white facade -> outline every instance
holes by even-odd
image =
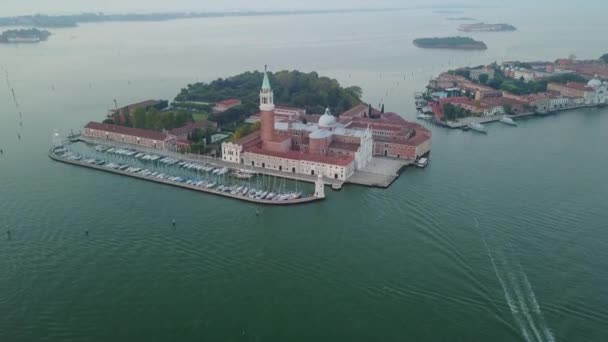
[[[501,115],[505,114],[503,106],[495,106],[484,110],[484,116]]]
[[[373,154],[373,138],[372,133],[368,130],[366,135],[360,139],[360,146],[358,150],[355,154],[355,166],[356,170],[362,169],[372,160]]]
[[[592,105],[604,104],[608,103],[608,86],[605,82],[601,84],[593,86],[594,92],[585,92],[585,104]]]
[[[258,167],[278,171],[308,175],[321,175],[328,178],[342,180],[346,180],[355,172],[354,161],[346,165],[338,165],[306,160],[300,160],[248,152],[243,153],[244,159],[244,165]]]
[[[241,158],[242,146],[231,142],[226,142],[228,143],[222,143],[222,160],[228,162],[236,163],[240,163],[241,162]]]

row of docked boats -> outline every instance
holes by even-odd
[[[218,183],[212,180],[190,179],[147,169],[131,166],[125,163],[112,162],[99,159],[83,157],[76,153],[63,148],[54,150],[55,154],[62,154],[63,158],[73,161],[78,161],[92,165],[101,166],[114,170],[135,174],[142,177],[150,178],[187,185],[194,187],[202,188],[245,198],[251,200],[276,201],[284,201],[298,199],[302,197],[302,191],[278,191],[274,192],[269,190],[257,189],[248,184],[242,184],[226,185]],[[165,160],[165,162],[174,164],[186,169],[208,171],[217,175],[223,175],[231,170],[227,168],[215,168],[198,164],[174,160],[175,164],[172,160]],[[244,176],[251,177],[256,172],[249,170],[243,169],[233,170],[233,175],[237,174]],[[128,154],[131,152],[118,151],[117,154],[128,156],[136,156],[136,154]]]
[[[97,145],[95,148],[96,151],[101,152],[111,153],[123,156],[132,157],[146,161],[156,161],[168,165],[176,165],[182,168],[193,171],[206,172],[221,176],[231,171],[232,170],[226,167],[218,167],[208,164],[189,162],[169,157],[164,157],[153,154],[148,154],[134,150],[122,148],[114,148],[101,145]],[[256,172],[244,169],[240,169],[232,171],[233,176],[240,179],[248,179],[257,173]]]

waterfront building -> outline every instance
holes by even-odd
[[[547,89],[553,91],[559,92],[562,96],[572,98],[575,104],[595,105],[608,103],[608,87],[606,83],[594,78],[588,84],[577,82],[569,82],[565,84],[554,83],[552,82],[548,84]]]
[[[219,113],[224,112],[231,108],[232,108],[241,104],[241,100],[237,99],[227,99],[216,103],[213,109],[214,112]]]
[[[212,121],[202,120],[201,121],[197,121],[189,123],[181,127],[173,129],[168,132],[170,136],[171,136],[175,139],[188,139],[188,136],[193,133],[197,129],[204,130],[208,128],[213,129],[217,129],[217,123]]]
[[[493,67],[489,66],[485,66],[483,67],[474,69],[470,69],[469,73],[469,77],[472,79],[479,81],[479,77],[483,74],[487,75],[489,80],[493,79],[495,76],[495,71]]]
[[[222,143],[222,157],[224,161],[279,171],[311,175],[318,175],[341,180],[346,180],[356,171],[364,168],[371,160],[374,155],[414,160],[421,156],[429,153],[431,145],[431,132],[421,125],[407,122],[395,113],[382,113],[366,104],[361,104],[343,113],[338,120],[327,108],[323,115],[306,115],[295,111],[284,115],[292,114],[288,120],[277,120],[273,92],[265,72],[260,93],[260,130],[233,142]]]
[[[100,123],[92,121],[85,125],[83,134],[85,137],[110,141],[126,144],[129,144],[158,149],[165,149],[169,143],[170,137],[167,133],[154,131],[111,124]]]

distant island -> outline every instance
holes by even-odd
[[[463,24],[458,27],[458,30],[464,32],[494,32],[513,31],[518,30],[514,26],[505,23],[493,24],[488,24],[481,22],[480,23],[468,24]]]
[[[132,22],[136,21],[145,22],[152,22],[185,19],[204,18],[227,17],[261,16],[276,15],[300,15],[365,12],[376,12],[402,10],[399,8],[380,8],[376,9],[348,9],[326,10],[260,11],[211,12],[183,12],[161,13],[137,13],[115,14],[93,13],[86,13],[67,15],[47,15],[39,14],[8,17],[0,17],[0,26],[17,26],[55,28],[75,27],[82,23],[115,22]]]
[[[416,46],[420,48],[448,49],[476,50],[484,50],[488,48],[485,43],[481,41],[477,41],[469,37],[444,37],[442,38],[419,38],[414,40],[413,43]]]
[[[467,17],[447,17],[446,20],[455,21],[471,21],[476,20],[475,18]]]
[[[0,43],[6,43],[4,44],[13,43],[38,43],[47,40],[51,34],[49,31],[32,28],[31,29],[27,29],[9,30],[5,31],[0,34]]]

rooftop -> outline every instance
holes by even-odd
[[[317,155],[301,152],[295,151],[281,152],[271,151],[265,150],[257,147],[247,148],[246,152],[280,158],[296,160],[302,160],[312,162],[327,164],[337,165],[342,166],[346,166],[350,164],[354,161],[354,157],[350,156],[331,156]]]
[[[228,106],[237,105],[241,103],[242,102],[238,99],[225,99],[227,100],[220,101],[215,105],[219,105]]]
[[[360,145],[355,143],[351,143],[339,142],[335,141],[331,143],[330,142],[329,148],[332,149],[337,149],[349,151],[353,152],[357,152],[359,149]]]
[[[177,136],[179,136],[193,132],[195,129],[199,129],[209,127],[216,127],[217,125],[216,123],[209,121],[205,120],[201,120],[203,121],[197,121],[189,123],[184,126],[169,131],[169,134]]]
[[[107,124],[90,121],[85,127],[85,128],[103,131],[113,133],[131,136],[134,136],[142,138],[163,141],[167,138],[167,134],[163,132],[159,132],[155,131],[129,127],[111,124]]]

